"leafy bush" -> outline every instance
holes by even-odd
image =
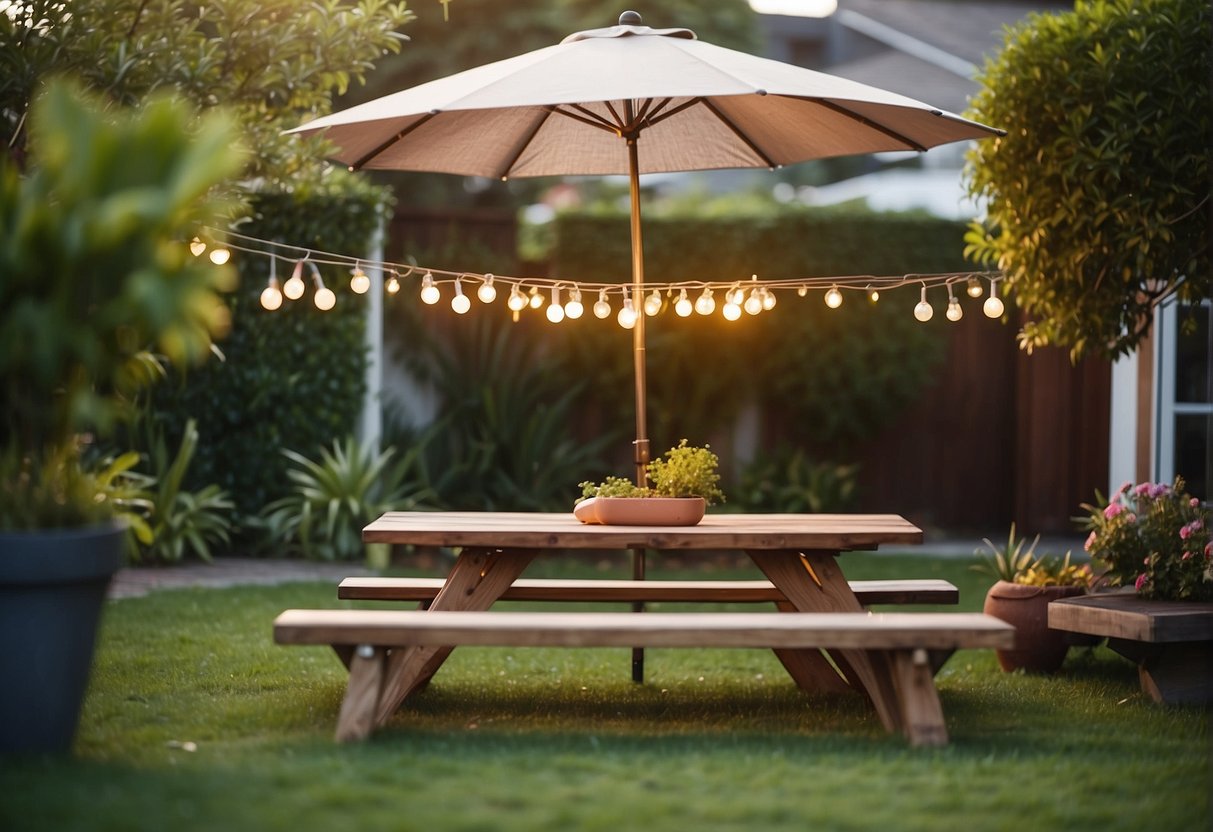
[[[741,473],[740,500],[747,511],[786,513],[826,513],[846,511],[853,506],[857,493],[857,476],[859,468],[857,464],[841,464],[825,461],[815,461],[802,449],[791,450],[784,448],[770,455],[757,458]]]
[[[586,481],[579,484],[582,489],[582,497],[672,497],[676,498],[699,497],[704,499],[708,505],[725,502],[726,497],[718,487],[719,477],[717,471],[719,459],[708,446],[700,447],[688,446],[685,438],[680,443],[649,463],[647,476],[652,485],[644,488],[618,476],[609,476],[600,485]]]
[[[416,490],[415,481],[410,475],[416,460],[415,450],[394,461],[396,450],[390,447],[376,453],[372,448],[361,446],[351,437],[322,450],[318,462],[290,450],[283,450],[283,454],[293,465],[288,472],[293,492],[267,506],[264,513],[265,528],[271,541],[311,558],[326,560],[351,560],[360,557],[364,550],[361,535],[363,527],[387,511],[409,509],[428,496],[427,492]]]
[[[1023,348],[1053,344],[1070,347],[1073,358],[1088,354],[1119,355],[1132,351],[1149,330],[1156,302],[1173,291],[1188,302],[1208,297],[1213,286],[1208,218],[1213,97],[1209,95],[1211,15],[1205,0],[1111,0],[1077,3],[1072,12],[1034,15],[1008,31],[1003,49],[985,64],[969,117],[1009,130],[1006,137],[976,143],[970,152],[967,178],[969,191],[987,202],[986,223],[973,225],[966,252],[976,260],[1002,268],[1018,305],[1033,317],[1018,336]]]

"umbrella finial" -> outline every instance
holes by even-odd
[[[622,12],[618,20],[618,24],[622,26],[638,26],[642,25],[642,19],[640,13],[630,10]]]

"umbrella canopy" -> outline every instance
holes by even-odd
[[[949,142],[999,135],[999,131],[892,92],[702,42],[690,30],[646,28],[636,12],[624,12],[617,26],[572,34],[561,43],[414,87],[310,122],[291,132],[308,134],[322,131],[337,147],[335,158],[353,169],[385,169],[439,172],[500,178],[554,175],[629,174],[631,187],[632,301],[638,305],[644,282],[638,175],[648,173],[746,167],[774,167],[817,158],[895,150],[922,150]],[[644,313],[638,313],[633,328],[636,406],[635,458],[638,484],[644,484],[649,455],[646,414]]]

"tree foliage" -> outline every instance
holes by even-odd
[[[33,0],[11,3],[0,17],[0,139],[20,161],[26,139],[26,116],[31,98],[50,75],[70,73],[119,104],[135,105],[156,90],[171,89],[205,111],[219,104],[229,109],[243,132],[244,144],[256,151],[248,174],[260,187],[289,186],[296,178],[325,176],[323,140],[281,135],[310,116],[329,111],[333,94],[345,92],[352,80],[361,81],[381,55],[399,50],[403,36],[397,30],[412,17],[405,4],[381,0],[294,2],[290,0],[219,0],[203,3],[166,0]]]
[[[996,263],[1006,274],[1006,286],[1030,317],[1018,336],[1023,349],[1052,344],[1069,347],[1073,359],[1093,353],[1113,357],[1131,351],[1149,331],[1154,305],[1171,293],[1190,301],[1210,294],[1209,218],[1212,97],[1209,91],[1211,45],[1210,7],[1201,0],[1109,0],[1077,3],[1073,13],[1035,14],[1008,32],[1002,52],[986,62],[969,116],[1008,130],[1006,137],[978,143],[970,153],[966,174],[969,191],[988,202],[988,219],[969,230],[966,255],[983,263]]]

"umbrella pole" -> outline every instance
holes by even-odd
[[[649,442],[647,434],[647,418],[645,320],[643,287],[644,283],[637,136],[627,136],[629,169],[632,263],[633,279],[632,300],[636,313],[636,321],[633,331],[633,339],[636,403],[636,436],[634,447],[637,485],[644,487],[647,482],[647,467],[650,460]],[[645,580],[646,551],[643,546],[632,550],[633,580]],[[632,650],[632,678],[635,683],[644,683],[644,648],[637,647]],[[632,120],[632,101],[625,101],[626,116],[628,123]],[[633,604],[634,612],[643,612],[645,607],[641,601]]]

